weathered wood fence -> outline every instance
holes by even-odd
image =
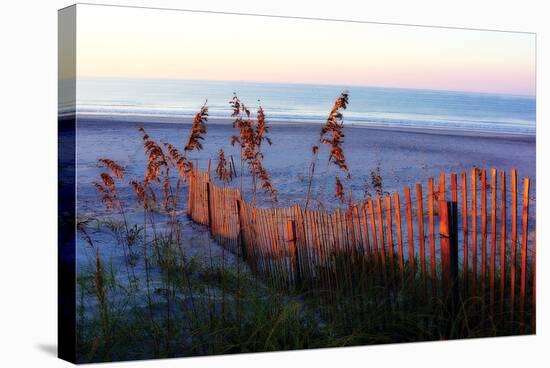
[[[305,210],[298,204],[288,208],[258,208],[244,201],[239,190],[214,184],[207,172],[196,169],[191,174],[188,203],[188,215],[196,222],[210,227],[211,234],[221,245],[242,256],[254,271],[280,288],[354,288],[354,277],[350,270],[359,269],[371,275],[378,275],[381,285],[420,284],[427,295],[437,296],[448,293],[454,298],[477,298],[487,312],[495,314],[519,314],[520,320],[528,307],[534,319],[536,291],[536,245],[534,223],[530,225],[530,178],[523,178],[521,194],[518,199],[518,179],[515,169],[508,175],[504,172],[475,168],[469,173],[442,175],[436,180],[429,178],[426,192],[421,184],[416,184],[414,199],[409,186],[405,187],[402,195],[398,193],[360,202],[344,210],[327,211]]]

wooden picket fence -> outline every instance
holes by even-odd
[[[280,288],[354,288],[354,276],[347,270],[355,268],[377,274],[380,285],[405,285],[409,279],[419,280],[425,294],[435,297],[449,292],[453,298],[477,298],[488,313],[509,315],[521,319],[527,309],[534,323],[536,299],[536,245],[534,223],[530,217],[530,178],[523,178],[522,195],[518,198],[517,172],[512,169],[509,176],[504,172],[475,168],[469,173],[440,175],[438,182],[430,177],[425,191],[421,184],[416,184],[414,199],[408,186],[403,189],[403,196],[398,193],[360,202],[342,210],[327,211],[305,210],[299,204],[285,208],[260,208],[246,202],[239,190],[214,184],[208,173],[195,168],[191,174],[188,203],[188,214],[195,222],[209,226],[212,235],[221,245],[242,256],[254,271]]]

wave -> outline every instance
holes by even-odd
[[[535,135],[535,129],[534,121],[523,119],[503,118],[495,119],[480,117],[469,117],[423,114],[415,114],[376,112],[363,113],[350,111],[345,113],[345,121],[349,124],[360,126],[375,126],[401,128],[420,128],[458,130],[467,130],[483,132],[494,132]],[[121,119],[138,119],[147,120],[162,119],[169,122],[187,121],[195,116],[196,110],[191,108],[173,107],[164,107],[129,104],[108,105],[92,104],[78,104],[76,112],[81,115],[103,117],[115,117]],[[268,119],[275,123],[324,123],[326,116],[326,112],[303,109],[268,109]],[[209,118],[213,120],[231,119],[230,113],[226,107],[220,108],[216,106],[209,106]],[[74,113],[68,105],[65,109],[60,109],[60,115]]]

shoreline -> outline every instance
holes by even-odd
[[[435,128],[425,127],[385,125],[374,123],[366,123],[346,122],[344,119],[344,126],[349,129],[366,129],[370,130],[417,134],[452,136],[516,140],[536,143],[536,134],[496,131]],[[135,125],[153,126],[157,128],[171,128],[191,125],[192,119],[188,118],[164,117],[148,117],[140,115],[132,116],[117,116],[76,114],[77,124],[89,125],[110,123],[114,122],[128,126]],[[323,122],[315,123],[269,120],[271,127],[287,127],[292,126],[306,128],[320,126]],[[226,118],[209,118],[208,124],[213,125],[226,125],[232,123],[232,119]],[[58,120],[60,121],[73,119],[75,115],[68,115],[64,116],[60,116]]]

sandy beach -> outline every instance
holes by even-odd
[[[389,192],[400,191],[407,185],[426,182],[429,177],[436,177],[442,172],[459,172],[471,170],[475,166],[480,168],[504,170],[517,169],[519,178],[527,176],[532,179],[531,193],[536,193],[535,136],[488,133],[478,135],[471,132],[416,129],[398,129],[349,125],[345,127],[345,150],[352,177],[354,195],[360,199],[365,193],[365,182],[369,180],[371,171],[379,165],[383,181],[384,190]],[[182,148],[190,127],[189,122],[147,121],[129,122],[115,119],[79,116],[77,137],[79,210],[84,212],[97,210],[99,203],[93,183],[100,171],[96,164],[98,159],[106,156],[119,162],[126,167],[129,178],[142,178],[145,159],[138,127],[143,126],[152,137],[160,142],[167,142]],[[311,146],[318,143],[320,124],[272,123],[269,134],[274,144],[264,146],[265,164],[278,191],[281,206],[303,200],[307,185],[308,168],[312,157]],[[209,158],[214,161],[219,149],[223,148],[227,156],[232,155],[239,172],[239,149],[230,145],[230,138],[235,132],[228,120],[213,120],[209,122],[203,150],[190,156],[203,168],[207,167]],[[323,148],[319,157],[317,175],[314,184],[317,188],[324,183],[329,194],[333,176],[337,173],[334,168],[327,169],[327,149]],[[324,200],[331,203],[331,198],[328,194]]]

